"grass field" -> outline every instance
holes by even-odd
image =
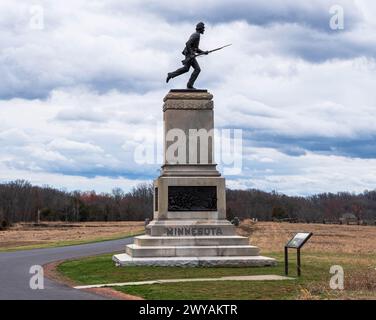
[[[144,232],[144,222],[82,222],[78,223],[52,222],[44,222],[38,225],[31,223],[20,223],[16,224],[6,231],[0,231],[0,252],[41,248],[64,246],[81,244],[102,241],[119,239]]]
[[[302,277],[294,280],[274,281],[224,281],[158,284],[149,285],[118,287],[116,290],[150,299],[307,299],[376,299],[376,256],[375,252],[376,234],[376,227],[275,223],[252,223],[248,220],[238,228],[238,233],[250,236],[251,243],[260,246],[263,255],[271,256],[278,260],[278,266],[270,268],[202,268],[146,267],[129,267],[119,268],[114,266],[109,255],[64,262],[58,266],[58,271],[78,284],[92,284],[152,280],[163,279],[194,278],[269,274],[284,275],[283,262],[283,245],[295,231],[310,231],[315,234],[302,251]],[[343,267],[345,274],[345,290],[339,291],[330,289],[329,282],[332,276],[329,272],[331,265],[339,265]],[[290,264],[291,276],[295,276],[295,256],[292,250]]]

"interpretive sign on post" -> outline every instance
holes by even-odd
[[[311,237],[314,234],[312,233],[305,232],[301,232],[296,234],[293,238],[289,240],[285,246],[285,274],[288,275],[288,249],[290,248],[297,249],[297,275],[301,277],[301,263],[300,250],[304,245]]]

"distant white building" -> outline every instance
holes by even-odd
[[[339,220],[341,224],[357,224],[359,223],[358,218],[354,215],[356,214],[350,213],[344,213]]]

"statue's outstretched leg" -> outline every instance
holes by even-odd
[[[181,68],[180,68],[173,72],[169,73],[168,73],[166,81],[168,83],[171,78],[174,78],[189,71],[190,67],[190,64],[186,64]]]
[[[197,78],[201,71],[201,69],[196,59],[195,58],[191,60],[191,64],[194,69],[194,70],[187,84],[187,88],[190,89],[196,89],[193,86]]]

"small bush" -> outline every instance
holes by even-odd
[[[6,230],[10,228],[10,224],[8,220],[6,219],[0,219],[0,231],[2,231]]]

